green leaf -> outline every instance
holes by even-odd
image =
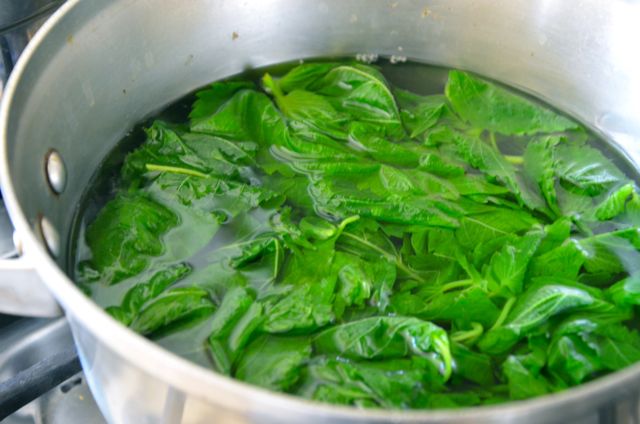
[[[278,81],[281,88],[284,92],[289,92],[295,90],[305,90],[313,83],[325,75],[334,68],[340,65],[339,63],[331,62],[326,62],[322,63],[306,63],[295,67],[291,70]]]
[[[635,187],[633,183],[627,183],[610,194],[595,208],[595,216],[598,220],[603,221],[609,220],[621,214],[625,211],[625,206],[626,202],[635,192]]]
[[[385,138],[383,134],[377,134],[370,124],[354,123],[350,125],[350,130],[348,136],[351,144],[377,161],[403,167],[415,167],[418,163],[423,153],[423,149],[413,143],[407,142],[392,142]]]
[[[392,288],[397,274],[407,277],[421,279],[420,275],[403,261],[393,241],[386,235],[377,222],[369,219],[361,219],[348,225],[337,241],[337,248],[366,259],[376,264],[375,272],[382,277],[376,291],[380,296],[374,294],[374,298],[379,302],[386,298]]]
[[[578,193],[570,191],[562,187],[562,185],[556,185],[558,204],[562,215],[571,219],[579,228],[584,228],[583,222],[586,220],[592,220],[591,216],[593,212],[594,200],[593,198],[583,193]]]
[[[374,296],[374,304],[384,311],[396,276],[395,268],[388,261],[370,262],[351,254],[337,252],[334,266],[338,271],[338,285],[334,305],[334,309],[337,319],[341,318],[346,307],[352,306],[363,307],[368,300]]]
[[[491,258],[487,273],[497,284],[508,297],[522,293],[525,275],[530,261],[537,249],[543,236],[542,232],[534,231],[525,235],[513,243],[508,242],[497,252]]]
[[[185,176],[203,177],[209,173],[215,173],[221,175],[231,175],[238,172],[238,167],[229,161],[217,147],[215,142],[196,137],[192,138],[188,142],[183,138],[184,134],[173,129],[167,124],[161,121],[156,121],[146,130],[147,138],[144,144],[127,156],[122,171],[125,180],[133,180],[141,177],[145,174],[156,171],[168,171]],[[214,140],[221,140],[214,137],[209,137]]]
[[[436,154],[430,153],[420,159],[419,169],[444,177],[454,177],[463,175],[465,171],[463,167],[450,163],[446,161]]]
[[[564,138],[554,136],[540,138],[532,141],[527,144],[524,155],[524,169],[527,176],[537,184],[549,208],[555,215],[560,215],[555,184],[555,161],[553,153],[555,146],[562,142]]]
[[[555,155],[557,163],[556,172],[561,181],[565,183],[566,188],[571,191],[593,197],[610,189],[615,185],[621,182],[626,182],[625,176],[612,162],[596,149],[586,146],[582,146],[574,144],[560,144],[555,150]]]
[[[249,89],[243,89],[238,91],[209,116],[198,116],[191,121],[191,131],[208,134],[226,139],[240,141],[252,141],[264,145],[279,145],[288,137],[286,126],[280,114],[271,101],[265,94]]]
[[[226,293],[222,302],[214,315],[211,327],[211,336],[219,338],[229,334],[232,331],[233,327],[254,302],[254,296],[246,288],[240,287],[233,287]]]
[[[138,274],[147,268],[151,258],[162,254],[165,248],[162,242],[162,236],[171,228],[178,224],[178,218],[173,212],[140,193],[133,194],[121,194],[106,204],[86,231],[86,242],[92,253],[91,264],[101,275],[101,280],[108,284],[114,284],[127,278]]]
[[[552,389],[550,384],[542,375],[532,372],[523,365],[519,359],[514,356],[509,356],[503,365],[503,372],[508,382],[509,394],[510,398],[515,400],[531,398],[549,393]]]
[[[255,303],[253,294],[243,287],[233,287],[225,295],[222,302],[212,318],[211,331],[208,341],[208,347],[217,370],[222,373],[230,375],[232,367],[237,355],[237,349],[231,349],[229,339],[235,331],[237,336],[243,331],[239,325],[244,317]]]
[[[134,331],[145,335],[149,335],[160,332],[174,331],[176,329],[208,317],[214,312],[215,307],[208,297],[208,292],[198,288],[190,287],[172,289],[164,293],[157,298],[149,305],[142,309],[138,316],[133,319],[130,326]]]
[[[625,212],[620,216],[617,219],[629,225],[640,226],[640,196],[634,191],[630,198],[627,202],[625,206]]]
[[[424,138],[424,146],[431,147],[437,147],[444,146],[440,149],[443,150],[453,144],[457,134],[452,127],[456,127],[443,124],[434,127],[426,132]]]
[[[373,317],[336,326],[324,331],[315,337],[314,345],[317,352],[334,354],[356,359],[373,359],[396,358],[412,355],[424,356],[432,359],[446,380],[451,375],[451,356],[447,334],[443,329],[429,322],[409,317]],[[431,357],[430,352],[436,355]]]
[[[556,284],[547,284],[543,283],[532,285],[517,302],[505,325],[519,332],[525,332],[539,325],[545,321],[550,317],[571,309],[591,305],[594,301],[593,296],[582,288]]]
[[[589,292],[579,287],[542,282],[530,286],[518,299],[503,325],[497,327],[486,333],[479,343],[480,349],[485,352],[494,354],[506,352],[522,337],[545,323],[553,316],[594,304],[596,300]]]
[[[487,268],[487,263],[491,258],[494,255],[508,243],[514,244],[518,240],[518,236],[514,234],[507,234],[500,236],[479,244],[474,247],[471,257],[473,266],[477,269]]]
[[[399,105],[401,112],[402,121],[411,138],[415,138],[421,135],[427,130],[435,126],[443,115],[447,109],[447,101],[445,96],[441,95],[419,96],[405,90],[395,89],[394,93]]]
[[[558,247],[564,243],[566,239],[568,239],[571,234],[572,227],[572,223],[570,219],[564,217],[557,220],[553,223],[544,227],[544,231],[545,235],[538,248],[537,253],[541,255],[549,251]]]
[[[177,131],[159,121],[155,121],[147,131],[148,137],[142,147],[127,156],[124,167],[124,174],[125,178],[164,171],[197,177],[207,174],[230,176],[234,177],[245,172],[245,165],[252,165],[257,149],[257,145],[249,141],[230,141],[219,137],[202,134]]]
[[[265,256],[270,254],[274,254],[281,256],[280,252],[282,248],[278,239],[267,235],[252,240],[244,244],[240,248],[240,253],[236,255],[231,256],[229,264],[232,267],[237,269],[245,267],[250,264],[255,262]],[[279,257],[275,264],[274,277],[277,277],[281,261]]]
[[[426,359],[414,357],[410,360],[400,359],[384,361],[356,362],[334,359],[316,361],[309,366],[307,378],[299,392],[303,396],[316,400],[330,403],[363,407],[404,408],[419,407],[426,402],[425,396],[427,389],[440,386],[439,377]]]
[[[581,338],[576,335],[563,335],[556,339],[549,347],[549,362],[548,366],[550,371],[572,385],[580,384],[584,380],[602,369],[602,365],[601,360],[597,351]]]
[[[191,272],[191,267],[185,264],[178,264],[157,272],[146,282],[139,283],[135,285],[127,291],[123,299],[120,307],[122,315],[119,320],[128,326],[133,319],[147,302],[159,296],[168,287],[183,278]]]
[[[628,366],[640,360],[640,335],[637,331],[626,328],[621,322],[629,318],[628,314],[613,313],[615,314],[594,314],[590,315],[580,314],[566,320],[557,327],[554,336],[558,346],[552,346],[552,352],[559,358],[555,361],[553,369],[573,384],[577,384],[596,373],[603,370],[618,370]]]
[[[312,216],[304,217],[300,222],[299,226],[302,233],[305,237],[323,241],[331,238],[336,235],[337,229],[335,225],[326,220]]]
[[[537,220],[524,211],[496,208],[487,212],[464,217],[461,221],[460,226],[455,233],[456,238],[463,247],[470,248],[498,237],[514,233],[524,232],[528,230],[537,223]]]
[[[327,214],[340,218],[355,215],[379,220],[385,222],[404,224],[411,224],[435,227],[455,228],[458,224],[457,220],[452,216],[455,212],[448,210],[446,202],[421,196],[408,196],[396,194],[384,198],[380,196],[366,195],[362,191],[344,187],[339,187],[324,181],[314,181],[309,187],[310,193],[318,209]]]
[[[489,195],[504,195],[510,191],[504,187],[490,183],[484,178],[480,176],[466,174],[468,175],[450,178],[448,180],[461,195],[476,195],[480,194]]]
[[[407,193],[416,192],[416,187],[405,173],[393,167],[382,165],[380,168],[378,173],[381,184],[385,192],[379,194],[386,194],[386,192]]]
[[[373,283],[370,277],[362,267],[355,264],[347,264],[341,268],[338,274],[340,285],[338,298],[342,301],[343,305],[348,306],[355,305],[362,306],[365,300],[370,298],[373,287]]]
[[[491,300],[488,293],[480,287],[475,286],[464,290],[446,292],[429,299],[422,300],[420,309],[412,312],[413,314],[425,320],[439,321],[451,321],[456,323],[462,327],[468,327],[474,322],[480,323],[486,328],[490,327],[495,321],[499,314],[499,310]]]
[[[257,338],[247,346],[240,359],[234,376],[239,379],[252,384],[269,389],[284,391],[289,389],[299,380],[301,368],[311,355],[311,342],[305,338],[276,337],[263,335]]]
[[[279,84],[271,78],[270,74],[265,74],[262,80],[264,86],[273,96],[280,111],[288,118],[299,122],[289,124],[295,128],[301,125],[309,126],[314,130],[335,138],[342,139],[346,138],[345,125],[348,121],[348,116],[338,113],[326,98],[312,92],[297,89],[292,91],[285,95],[280,88]]]
[[[285,113],[294,109],[286,100],[286,96],[297,92],[293,102],[300,104],[299,99],[311,106],[311,110],[319,111],[327,117],[333,118],[334,122],[323,122],[309,113],[304,116],[299,113],[290,116],[303,122],[311,117],[319,127],[338,138],[346,138],[347,129],[344,125],[353,121],[376,125],[377,130],[395,139],[403,137],[405,133],[394,97],[383,76],[374,68],[357,63],[351,64],[313,64],[296,67],[278,81],[270,81],[270,77],[265,78],[265,85],[280,100],[279,104]],[[335,121],[339,115],[344,124]],[[336,111],[340,115],[334,114],[331,110]],[[342,125],[342,131],[336,131]],[[298,94],[302,91],[306,94]]]
[[[584,266],[586,271],[592,273],[597,273],[604,272],[614,274],[625,272],[635,272],[638,268],[640,261],[640,230],[634,226],[626,229],[605,233],[582,239],[577,242],[584,259]]]
[[[447,97],[456,113],[474,126],[508,135],[520,135],[557,132],[579,128],[578,124],[522,97],[511,93],[505,89],[461,71],[450,71],[445,91]]]
[[[496,178],[508,188],[516,197],[521,203],[532,209],[543,209],[544,205],[539,193],[527,185],[516,171],[516,169],[495,146],[490,145],[477,136],[461,133],[457,133],[454,137],[454,141],[457,147],[458,154],[473,167],[488,174],[489,175]]]
[[[196,93],[197,100],[194,103],[189,118],[193,120],[201,119],[209,116],[216,112],[220,106],[230,99],[237,91],[254,88],[252,83],[245,81],[228,81],[224,82],[214,82],[208,89],[200,90]]]
[[[615,304],[624,307],[634,305],[640,305],[640,274],[634,274],[619,281],[611,286],[607,289],[607,294]]]
[[[266,188],[235,181],[225,178],[211,177],[193,177],[167,172],[155,178],[153,185],[149,189],[157,198],[168,204],[175,203],[187,207],[192,211],[198,211],[210,216],[217,221],[225,222],[231,218],[274,200],[279,200],[277,194]]]
[[[515,352],[517,352],[516,358],[528,369],[536,374],[541,372],[547,363],[548,358],[549,340],[548,334],[533,334],[528,337],[526,349],[525,346]]]
[[[481,385],[488,386],[494,383],[495,379],[493,373],[493,365],[490,356],[480,353],[475,352],[461,344],[457,343],[451,343],[451,350],[454,362],[454,374],[473,382]]]
[[[640,361],[640,336],[637,331],[631,331],[626,328],[621,326],[609,328],[604,337],[599,344],[602,361],[606,369],[614,371],[630,366]]]
[[[529,277],[548,276],[554,276],[562,278],[576,279],[584,262],[584,255],[578,243],[572,240],[568,241],[557,247],[543,254],[532,259],[528,273]]]
[[[333,303],[340,268],[334,264],[336,255],[334,243],[348,224],[359,218],[351,217],[344,220],[337,228],[331,238],[319,241],[311,248],[293,252],[286,265],[280,285],[285,290],[284,294],[274,296],[265,301],[265,320],[262,326],[263,331],[271,333],[282,333],[293,330],[309,331],[318,329],[334,321],[335,317]]]
[[[327,97],[333,103],[336,108],[345,112],[354,120],[378,125],[384,129],[384,133],[394,138],[402,138],[405,134],[398,109],[394,97],[383,76],[373,68],[360,64],[349,65],[339,65],[331,69],[323,76],[308,86],[308,90]]]
[[[482,403],[480,396],[472,391],[468,392],[454,393],[434,393],[429,395],[426,407],[433,409],[451,409],[455,408],[476,406]]]

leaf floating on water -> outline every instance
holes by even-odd
[[[557,114],[507,90],[461,71],[450,71],[445,92],[456,113],[476,127],[511,135],[529,135],[541,133],[553,133],[579,128],[578,124],[562,116]]]

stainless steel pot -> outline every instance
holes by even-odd
[[[625,398],[636,400],[640,389],[640,364],[564,393],[506,405],[454,411],[420,412],[367,411],[323,405],[269,392],[218,375],[171,354],[115,322],[79,291],[65,273],[72,216],[93,172],[118,139],[138,120],[192,89],[250,67],[319,56],[367,54],[398,55],[425,62],[471,70],[527,91],[568,112],[611,139],[636,165],[640,165],[640,6],[639,2],[620,0],[586,0],[567,2],[544,0],[269,0],[259,1],[203,0],[69,0],[41,30],[20,60],[7,86],[0,112],[2,190],[24,255],[19,260],[1,262],[0,308],[38,315],[56,315],[60,304],[69,321],[92,392],[109,422],[122,423],[369,422],[574,422],[603,405]]]

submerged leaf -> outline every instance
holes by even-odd
[[[164,249],[160,239],[168,230],[178,224],[178,218],[172,211],[153,201],[142,193],[134,194],[121,194],[107,204],[100,212],[86,232],[86,241],[92,253],[92,258],[91,262],[95,269],[102,274],[101,279],[109,284],[113,284],[143,271],[148,266],[151,257],[160,255]]]
[[[557,163],[557,174],[559,178],[567,184],[569,190],[580,194],[584,194],[588,196],[595,196],[609,189],[614,185],[622,181],[626,181],[624,174],[608,159],[599,151],[587,146],[580,146],[572,144],[562,144],[557,147],[555,151]]]
[[[485,352],[494,354],[506,352],[522,337],[545,323],[552,317],[561,313],[592,305],[597,300],[587,291],[578,287],[542,282],[530,287],[518,300],[503,325],[495,328],[488,332],[479,343],[480,349]]]
[[[324,331],[314,338],[314,346],[318,352],[340,355],[348,358],[361,359],[373,359],[396,358],[414,355],[429,357],[436,363],[445,380],[449,378],[451,371],[451,356],[448,338],[445,331],[432,323],[414,318],[402,317],[375,317],[336,326]]]
[[[310,341],[303,338],[284,338],[269,336],[261,336],[248,345],[238,364],[235,377],[239,379],[268,389],[285,391],[298,381],[302,365],[311,356],[311,346]]]
[[[516,96],[505,89],[460,71],[450,71],[445,92],[456,113],[476,127],[507,134],[521,135],[526,134],[549,133],[579,128],[576,123],[520,96]]]
[[[150,335],[160,331],[168,331],[170,326],[174,327],[188,324],[196,320],[202,319],[214,313],[215,307],[208,297],[208,292],[198,288],[184,288],[175,288],[164,293],[142,310],[131,323],[131,328],[137,332],[146,335]]]

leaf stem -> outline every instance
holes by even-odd
[[[281,111],[288,116],[286,104],[283,100],[284,100],[285,96],[278,82],[274,81],[269,73],[265,73],[262,79],[263,84],[266,89],[271,93]]]
[[[450,348],[449,343],[441,338],[437,337],[434,341],[435,349],[442,357],[445,369],[441,370],[443,377],[444,381],[446,381],[451,377],[452,371],[452,360]]]
[[[340,224],[338,225],[337,229],[336,238],[340,236],[346,227],[348,225],[359,220],[361,216],[357,215],[353,215],[342,220]]]
[[[204,178],[207,177],[207,174],[194,170],[186,168],[177,167],[154,164],[147,163],[145,166],[148,171],[155,171],[186,175]]]
[[[500,151],[497,145],[495,134],[493,131],[490,131],[489,134],[490,141],[492,146],[499,152]]]
[[[424,279],[410,268],[406,265],[404,264],[400,258],[396,257],[394,261],[396,265],[400,270],[413,279],[417,281],[422,282],[424,283]]]
[[[522,165],[524,162],[524,160],[522,156],[508,155],[503,155],[504,157],[507,161],[508,162],[514,165]]]
[[[491,327],[489,331],[493,330],[499,327],[503,324],[511,310],[516,300],[516,297],[512,297],[507,300],[507,301],[503,307],[503,308],[501,312],[493,326]]]
[[[341,232],[341,236],[345,236],[360,243],[377,252],[390,262],[394,262],[397,268],[401,270],[410,277],[416,280],[424,283],[424,279],[418,274],[410,268],[404,264],[400,258],[396,255],[392,254],[369,242],[353,234],[346,231]]]
[[[447,291],[448,291],[462,287],[465,287],[473,284],[474,280],[472,279],[467,279],[465,280],[460,280],[444,284],[441,288],[440,291],[443,293]]]
[[[467,341],[473,342],[474,341],[481,336],[484,330],[483,326],[478,323],[474,322],[471,324],[473,329],[465,331],[461,331],[454,333],[450,337],[452,341],[460,343]]]

